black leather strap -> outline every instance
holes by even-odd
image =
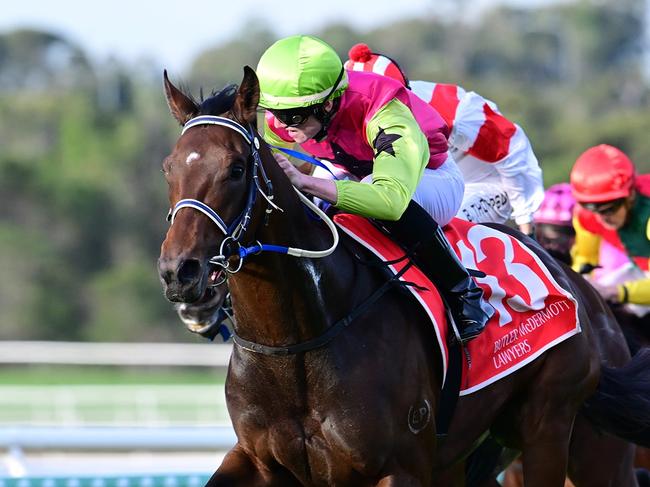
[[[449,361],[446,379],[441,392],[438,410],[436,416],[436,435],[443,436],[447,434],[454,413],[460,390],[462,373],[462,345],[456,340],[449,344]]]
[[[296,344],[287,346],[270,346],[257,343],[247,340],[234,333],[233,338],[234,343],[244,349],[249,351],[266,355],[277,356],[287,356],[306,352],[320,348],[326,345],[357,318],[365,312],[381,297],[393,287],[397,285],[408,285],[398,279],[413,265],[410,260],[398,273],[393,276],[367,298],[362,304],[357,307],[348,315],[334,324],[319,336],[310,340]]]

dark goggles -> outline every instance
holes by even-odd
[[[296,127],[303,124],[312,115],[324,113],[323,107],[325,103],[335,91],[344,75],[345,71],[344,66],[342,66],[338,76],[332,87],[326,96],[322,100],[320,103],[306,107],[300,107],[282,110],[270,110],[273,115],[288,127]],[[320,116],[319,118],[321,122],[323,121]],[[330,122],[328,120],[325,125]]]
[[[270,110],[275,117],[288,127],[296,127],[302,125],[310,116],[314,114],[316,105],[307,107],[303,107],[281,110]]]
[[[581,205],[587,210],[604,216],[611,215],[615,213],[622,207],[625,202],[625,198],[615,200],[606,202],[596,203],[581,203]]]

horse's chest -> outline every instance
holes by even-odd
[[[377,458],[376,452],[372,452],[374,441],[368,441],[368,436],[360,431],[356,425],[342,419],[334,413],[330,414],[325,411],[312,411],[310,415],[300,417],[286,414],[271,418],[265,415],[243,421],[239,426],[251,432],[248,428],[254,429],[256,433],[245,436],[246,447],[252,449],[256,456],[269,465],[279,463],[288,469],[306,485],[310,485],[307,480],[316,481],[315,485],[354,485],[353,478],[371,472],[379,466],[367,464],[369,458]],[[265,425],[261,425],[260,418]]]
[[[376,426],[391,423],[391,412],[385,401],[369,401],[371,387],[362,386],[348,374],[335,374],[331,370],[352,370],[353,366],[336,362],[336,364],[268,370],[258,369],[253,381],[248,373],[236,374],[251,368],[232,368],[226,389],[229,410],[240,442],[246,450],[271,468],[279,464],[287,469],[305,485],[334,486],[363,485],[359,478],[375,477],[390,453],[383,429]]]

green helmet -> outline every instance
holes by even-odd
[[[264,108],[281,110],[314,105],[338,96],[344,91],[348,84],[342,61],[332,47],[316,37],[304,35],[296,35],[279,40],[269,47],[261,57],[257,67],[257,74],[260,86],[260,98],[259,105]]]

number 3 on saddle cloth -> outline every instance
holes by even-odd
[[[454,218],[444,229],[447,238],[466,268],[480,270],[486,276],[475,279],[496,312],[482,333],[466,345],[466,352],[471,360],[463,360],[460,395],[465,395],[477,391],[523,367],[547,350],[581,331],[577,316],[577,304],[571,295],[558,284],[549,271],[535,254],[515,238],[492,228]],[[446,376],[449,360],[449,351],[446,339],[449,329],[442,299],[429,280],[420,270],[413,265],[399,279],[420,285],[407,287],[424,309],[431,321],[441,350],[443,381]],[[349,214],[338,214],[333,219],[342,230],[384,261],[393,261],[403,256],[405,252],[365,218]],[[406,260],[388,266],[396,275],[406,264]]]

